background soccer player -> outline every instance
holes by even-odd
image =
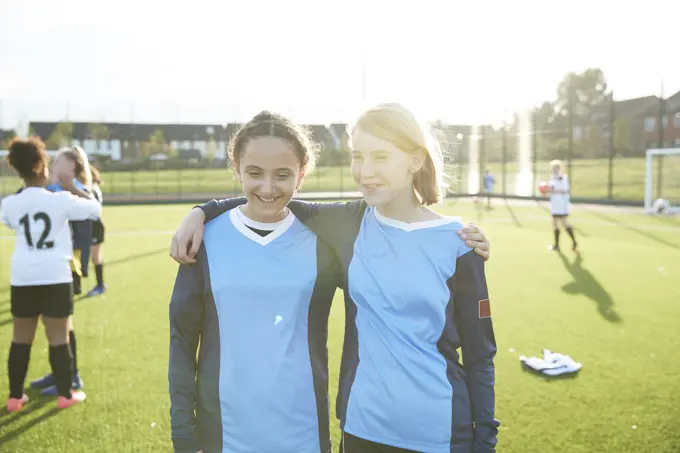
[[[82,198],[94,199],[88,184],[92,179],[86,154],[80,147],[61,150],[57,155],[52,163],[52,170],[50,183],[46,188],[53,192],[59,192],[65,190],[62,182],[66,180],[68,176],[72,177],[69,191]],[[84,243],[91,241],[92,219],[86,219],[78,221],[70,221],[69,223],[73,246],[74,247],[70,264],[73,290],[74,294],[80,294],[80,279],[85,269],[82,262],[83,252],[86,260],[89,253],[89,248],[84,248]],[[72,316],[68,321],[69,331],[69,347],[71,351],[72,365],[72,388],[78,390],[83,388],[84,383],[79,374],[77,356],[77,342],[74,330]],[[57,395],[54,375],[50,373],[31,382],[31,388],[41,389],[41,395]]]
[[[14,321],[14,335],[8,359],[10,394],[7,407],[10,412],[20,410],[28,398],[22,393],[29,362],[31,347],[39,317],[42,317],[49,343],[49,358],[58,395],[57,408],[66,408],[85,400],[85,393],[71,390],[71,361],[69,345],[69,318],[73,312],[72,281],[69,265],[73,250],[68,221],[85,219],[99,214],[100,206],[96,201],[75,196],[68,192],[78,192],[73,183],[74,173],[64,172],[59,182],[66,191],[55,193],[46,190],[49,172],[44,144],[37,137],[26,140],[15,139],[10,146],[8,161],[24,181],[25,186],[23,190],[2,200],[0,208],[2,222],[17,232],[11,268],[11,308]]]
[[[551,177],[548,183],[548,190],[550,194],[551,211],[553,219],[554,237],[554,243],[551,249],[559,252],[560,224],[564,228],[572,240],[572,249],[577,250],[577,244],[573,230],[568,220],[570,200],[570,185],[568,177],[564,172],[564,166],[562,162],[558,160],[553,160],[550,164]]]
[[[96,286],[87,293],[88,297],[90,297],[102,294],[106,291],[106,286],[104,282],[103,271],[103,262],[101,248],[104,242],[105,234],[105,228],[101,216],[92,221],[92,244],[90,251],[92,262],[95,268],[96,280]],[[100,186],[103,184],[99,171],[94,166],[90,166],[92,177],[92,192],[96,200],[103,205],[103,197]]]
[[[288,205],[293,213],[336,249],[342,263],[347,320],[337,407],[343,431],[344,451],[349,453],[422,451],[466,453],[494,451],[498,424],[494,417],[494,358],[496,350],[482,260],[454,233],[462,226],[456,218],[443,217],[425,207],[441,200],[442,155],[410,111],[396,104],[386,104],[363,113],[352,131],[352,174],[366,200],[341,204],[311,204],[295,201]],[[184,251],[190,237],[200,239],[200,225],[195,222],[204,216],[196,209],[186,220],[173,246]],[[202,207],[208,220],[244,201],[233,199],[208,203]],[[459,362],[457,348],[462,348],[464,365]]]

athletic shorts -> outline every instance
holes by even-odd
[[[418,452],[411,450],[390,446],[362,439],[351,435],[351,434],[344,432],[342,436],[340,448],[340,453],[418,453]]]
[[[105,233],[105,229],[104,225],[101,220],[97,220],[92,222],[92,245],[96,245],[101,244],[104,242]]]
[[[569,214],[554,214],[554,213],[552,214],[553,218],[565,218],[569,216]]]
[[[72,283],[61,283],[60,284],[33,286],[11,286],[11,312],[14,317],[19,318],[34,318],[42,315],[54,318],[65,318],[73,314],[73,294]]]

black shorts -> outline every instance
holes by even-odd
[[[101,220],[97,220],[92,222],[92,245],[98,245],[104,242],[105,233],[105,229],[104,225]]]
[[[34,286],[11,286],[11,313],[16,318],[34,318],[40,315],[56,318],[65,318],[73,314],[73,291],[71,283],[62,283],[58,284]]]
[[[342,436],[340,448],[340,453],[419,453],[415,451],[386,445],[373,442],[356,437],[348,433],[344,432]]]
[[[565,218],[569,216],[569,214],[552,214],[552,217],[555,218]]]

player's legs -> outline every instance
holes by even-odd
[[[50,304],[46,304],[44,311],[43,320],[50,345],[50,357],[58,401],[58,408],[66,408],[85,400],[85,395],[81,390],[72,390],[73,363],[70,341],[73,329],[72,315],[73,311],[73,297],[71,285],[66,284],[52,285]]]
[[[553,214],[552,221],[553,225],[554,243],[553,242],[552,250],[558,251],[559,249],[560,227],[560,225],[559,216]]]
[[[71,359],[71,370],[72,374],[71,379],[71,388],[78,391],[84,387],[84,383],[80,376],[78,367],[77,356],[77,344],[73,324],[73,317],[69,315],[68,324],[69,347]],[[55,380],[53,374],[48,374],[42,378],[31,383],[31,386],[35,388],[43,388],[41,395],[54,396],[58,394]]]
[[[80,390],[84,385],[78,371],[77,356],[77,346],[72,317],[73,309],[72,289],[70,284],[49,285],[49,294],[45,296],[48,301],[43,309],[44,317],[50,317],[59,319],[64,318],[66,323],[68,341],[67,344],[69,351],[71,388],[75,390]],[[53,396],[58,395],[58,390],[56,386],[56,376],[52,373],[31,382],[31,387],[43,389],[40,393],[43,395]]]
[[[573,250],[576,250],[577,246],[577,242],[575,239],[575,237],[572,226],[568,220],[568,216],[565,215],[565,216],[560,219],[560,221],[562,225],[569,235],[572,240],[572,246]]]
[[[43,323],[45,327],[49,343],[49,358],[54,378],[58,396],[58,407],[63,409],[83,401],[86,395],[81,391],[73,391],[71,388],[72,365],[71,354],[69,346],[69,317],[62,317],[58,318],[54,317],[43,316]]]
[[[104,281],[103,273],[102,246],[101,242],[91,245],[91,251],[92,263],[95,268],[96,279],[97,281],[96,285],[93,289],[88,292],[88,297],[99,295],[105,292],[106,288]]]
[[[21,409],[23,405],[28,399],[23,391],[25,379],[27,374],[30,357],[30,353],[38,320],[37,317],[20,318],[16,317],[13,320],[13,340],[10,349],[8,359],[8,369],[10,393],[7,408],[10,413]]]

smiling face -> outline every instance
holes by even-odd
[[[417,153],[411,154],[404,152],[391,143],[356,128],[352,134],[352,155],[351,168],[353,177],[366,202],[372,206],[386,205],[397,199],[404,197],[409,198],[413,196],[413,174],[422,166],[423,156]]]
[[[265,223],[277,222],[285,216],[285,208],[295,194],[302,177],[300,162],[295,152],[294,145],[287,140],[276,137],[256,137],[248,141],[236,166],[236,170],[241,180],[242,188],[248,201],[243,210],[245,215],[254,220]]]

